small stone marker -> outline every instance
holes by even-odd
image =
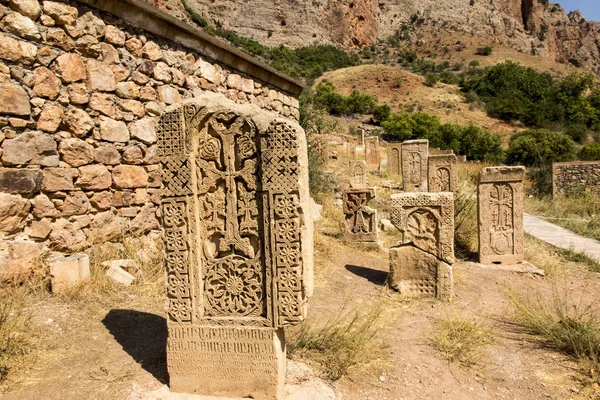
[[[454,154],[444,154],[440,155],[430,155],[428,159],[428,188],[430,192],[456,192],[458,188],[458,181],[457,158]]]
[[[523,206],[523,180],[525,176],[525,168],[521,166],[515,167],[500,166],[483,168],[479,173],[478,196],[479,255],[480,263],[485,264],[495,263],[502,264],[516,264],[524,261]]]
[[[377,211],[367,206],[369,202],[376,197],[374,188],[351,188],[343,190],[343,211],[345,215],[344,224],[344,236],[349,240],[356,242],[377,242]]]
[[[312,206],[308,191],[308,166],[305,134],[299,124],[252,106],[236,104],[220,95],[207,94],[170,109],[162,115],[158,124],[157,152],[161,160],[163,189],[161,210],[166,252],[168,310],[167,364],[172,391],[216,396],[276,399],[281,397],[286,367],[284,327],[302,322],[306,314],[308,297],[312,294]]]
[[[390,274],[388,280],[389,286],[409,297],[433,296],[443,300],[450,300],[453,295],[453,278],[451,265],[454,261],[454,194],[447,192],[439,193],[399,193],[391,196],[392,209],[391,214],[391,223],[402,232],[401,245],[390,249]]]
[[[410,140],[402,143],[402,150],[401,154],[402,160],[402,174],[403,188],[404,192],[428,192],[428,140]]]
[[[72,286],[86,280],[89,280],[90,274],[89,257],[85,254],[77,254],[69,256],[56,258],[48,261],[50,269],[52,292],[59,293]]]
[[[375,136],[376,137],[369,137],[365,139],[365,150],[366,168],[369,170],[379,170],[381,165],[381,160],[379,146],[379,137]]]
[[[358,160],[349,161],[350,179],[350,188],[361,188],[366,187],[367,183],[366,178],[366,165],[365,161]]]
[[[401,158],[402,144],[398,143],[390,143],[388,146],[388,159],[387,166],[388,174],[392,176],[402,176],[401,165]]]
[[[106,275],[115,281],[126,286],[130,286],[135,280],[135,277],[126,271],[121,267],[117,265],[111,265],[107,271]]]

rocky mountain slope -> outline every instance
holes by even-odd
[[[392,36],[398,37],[401,43],[417,49],[426,47],[432,37],[443,37],[448,41],[469,36],[477,39],[481,45],[505,45],[528,54],[534,54],[552,61],[569,63],[600,73],[600,22],[587,22],[579,12],[566,13],[561,6],[544,0],[267,0],[185,0],[190,7],[212,24],[255,39],[261,43],[272,46],[282,44],[292,47],[296,47],[319,43],[331,43],[350,48],[358,48],[385,40]],[[181,18],[185,13],[181,0],[147,0]]]

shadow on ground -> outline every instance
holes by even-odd
[[[348,271],[356,275],[366,279],[370,282],[379,285],[384,285],[386,281],[388,276],[387,272],[370,268],[348,264],[344,266]]]
[[[115,339],[129,355],[147,371],[163,384],[168,383],[168,376],[166,362],[167,322],[162,316],[138,311],[121,309],[112,309],[105,317],[102,322]]]

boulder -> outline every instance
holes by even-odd
[[[78,251],[86,245],[86,237],[82,230],[80,229],[79,224],[70,222],[65,219],[57,219],[52,225],[52,231],[50,235],[50,245],[54,250],[70,252],[73,251]]]
[[[39,194],[32,200],[33,206],[33,214],[36,218],[57,217],[59,214],[54,205],[47,195],[43,194]]]
[[[42,187],[43,191],[51,192],[75,190],[73,182],[78,173],[76,168],[47,168],[43,170],[43,176]]]
[[[29,18],[34,21],[40,17],[42,11],[40,6],[37,0],[10,0],[9,5],[11,9]]]
[[[48,15],[55,21],[56,25],[70,25],[74,24],[78,16],[78,12],[77,8],[69,6],[63,3],[51,1],[43,1],[43,10],[44,14]]]
[[[0,192],[19,194],[32,194],[40,191],[42,180],[42,172],[38,169],[30,169],[0,168]]]
[[[57,58],[54,64],[54,70],[64,83],[71,83],[84,80],[86,79],[86,68],[80,56],[74,53],[65,53]]]
[[[4,193],[0,193],[0,232],[10,234],[19,232],[25,227],[26,223],[27,217],[31,208],[31,204],[28,200],[21,197],[21,196]]]
[[[116,90],[116,79],[110,66],[94,59],[89,59],[87,63],[87,79],[88,88],[93,91],[104,91],[108,92]]]
[[[44,250],[44,244],[23,240],[14,240],[8,241],[4,240],[0,242],[0,280],[9,280],[17,282],[22,280],[33,271]]]
[[[147,41],[142,48],[142,57],[153,61],[157,61],[161,59],[162,57],[162,51],[159,45],[152,41]]]
[[[47,68],[42,66],[35,69],[34,72],[34,83],[33,90],[37,96],[42,97],[48,98],[54,100],[59,95],[61,87],[61,81],[51,70]]]
[[[150,231],[154,229],[159,229],[160,225],[156,217],[156,207],[147,205],[142,207],[142,208],[134,219],[130,223],[130,228],[133,233],[138,234],[145,234]]]
[[[59,152],[62,156],[62,160],[73,167],[79,167],[94,162],[94,150],[93,146],[78,138],[69,138],[61,140],[59,147]]]
[[[128,165],[117,165],[113,170],[112,177],[113,175],[113,181],[118,188],[122,189],[135,188],[139,188],[146,187],[148,183],[148,175],[143,167]]]
[[[119,152],[118,152],[113,144],[100,144],[94,151],[94,157],[96,162],[107,165],[118,165],[121,161],[121,156]]]
[[[181,96],[179,92],[175,87],[168,85],[164,85],[157,88],[158,96],[159,100],[169,105],[175,104],[181,102]]]
[[[150,145],[156,142],[157,138],[156,129],[156,125],[157,121],[155,117],[147,117],[134,122],[130,127],[131,136],[145,144]]]
[[[63,117],[63,123],[68,130],[78,137],[82,137],[86,135],[89,131],[93,129],[95,125],[93,120],[86,111],[83,110],[76,107],[71,106],[65,113]]]
[[[33,131],[23,133],[19,134],[15,139],[6,139],[2,144],[3,151],[2,160],[5,165],[39,165],[51,167],[59,164],[59,158],[56,143],[52,137],[41,132]]]
[[[51,231],[51,221],[48,217],[38,221],[33,222],[28,232],[28,236],[32,239],[37,240],[45,240],[49,235]]]
[[[98,164],[84,166],[79,168],[79,178],[77,179],[76,186],[85,190],[102,190],[110,188],[112,184],[111,175],[106,166]]]
[[[130,137],[129,131],[125,122],[121,121],[117,121],[111,118],[100,116],[100,135],[101,139],[111,142],[123,142],[125,143],[129,141]]]
[[[0,29],[20,37],[31,40],[39,41],[42,37],[38,28],[34,21],[28,17],[17,12],[13,12],[5,16],[0,23]]]
[[[85,14],[77,19],[77,27],[82,35],[90,35],[99,38],[104,37],[106,29],[106,25],[103,20],[94,15],[94,13],[90,11]]]
[[[108,94],[104,93],[94,92],[91,96],[89,103],[89,107],[94,110],[98,111],[107,116],[113,119],[116,115],[117,111],[115,104],[113,100],[113,95]]]
[[[84,192],[78,191],[74,191],[69,194],[64,200],[62,210],[62,217],[69,217],[75,215],[84,215],[89,211],[90,207],[89,199],[87,197]]]
[[[57,47],[65,51],[70,52],[74,49],[76,45],[72,38],[68,36],[64,29],[60,28],[49,28],[46,33],[46,45]]]
[[[73,104],[80,105],[87,104],[90,99],[89,92],[85,83],[75,83],[68,86],[69,101]]]
[[[31,114],[31,108],[29,98],[26,91],[21,86],[9,83],[0,84],[0,114],[28,116]]]
[[[43,109],[37,122],[37,129],[50,133],[56,132],[60,126],[64,113],[62,107],[52,102],[46,102]]]
[[[123,162],[126,164],[142,164],[144,157],[142,149],[138,146],[132,145],[125,148],[123,152]]]
[[[17,40],[0,33],[0,58],[11,61],[26,64],[31,64],[36,58],[38,50],[37,46],[23,41]]]
[[[91,234],[94,240],[98,243],[109,241],[122,235],[128,230],[128,220],[125,218],[113,215],[110,211],[107,211],[96,214],[91,224]]]
[[[113,45],[118,46],[124,46],[126,37],[124,32],[118,28],[112,25],[107,25],[105,32],[105,41]]]

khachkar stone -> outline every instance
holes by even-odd
[[[441,155],[430,155],[428,158],[428,186],[429,192],[455,192],[458,188],[458,181],[457,158],[454,154],[445,154]]]
[[[402,174],[403,188],[404,192],[428,192],[428,140],[410,140],[402,143],[402,151],[401,155],[402,159]]]
[[[390,274],[388,280],[390,286],[408,297],[416,297],[433,296],[443,300],[450,300],[453,295],[453,277],[451,265],[454,261],[454,193],[404,193],[391,195],[391,223],[402,232],[401,244],[390,249]]]
[[[355,188],[361,188],[366,187],[367,183],[366,176],[366,165],[365,161],[359,160],[349,161],[350,179],[350,187]]]
[[[401,153],[402,145],[399,143],[389,143],[388,146],[388,157],[387,166],[388,174],[394,176],[401,176]]]
[[[344,224],[344,235],[346,239],[356,242],[377,242],[377,210],[368,207],[368,202],[375,198],[375,188],[351,188],[343,190],[343,211],[345,215]]]
[[[295,123],[249,105],[237,105],[221,96],[212,94],[170,109],[162,115],[158,124],[158,147],[163,181],[161,209],[166,251],[168,310],[167,362],[172,390],[218,396],[274,399],[281,395],[285,373],[285,341],[283,327],[299,323],[305,317],[307,301],[312,291],[312,218],[308,213],[308,161],[304,131]]]
[[[515,264],[524,261],[523,208],[523,181],[525,174],[525,167],[488,167],[480,171],[478,189],[479,262],[485,264],[495,263],[502,264]]]
[[[365,150],[366,168],[369,170],[379,170],[381,162],[380,158],[379,141],[379,137],[369,137],[365,139]]]

